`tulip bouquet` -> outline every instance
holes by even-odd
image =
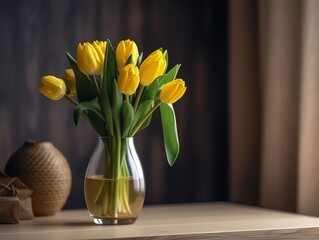
[[[110,40],[80,43],[77,48],[77,56],[75,60],[68,52],[67,57],[71,65],[70,69],[65,70],[65,76],[61,78],[50,75],[42,76],[39,91],[49,99],[58,100],[64,97],[74,105],[73,113],[75,124],[79,123],[80,116],[85,116],[98,136],[111,138],[115,144],[114,153],[111,158],[115,167],[105,170],[105,177],[114,179],[124,177],[126,172],[121,160],[121,139],[131,137],[149,125],[153,113],[158,107],[160,110],[164,144],[168,164],[173,165],[179,153],[179,144],[175,112],[172,104],[182,97],[186,90],[185,83],[182,79],[175,79],[181,64],[174,65],[168,72],[168,52],[160,48],[154,51],[143,60],[143,53],[139,53],[137,45],[134,41],[129,39],[120,41],[114,51]],[[127,196],[121,194],[118,205],[126,206]]]

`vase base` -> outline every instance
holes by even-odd
[[[124,225],[131,224],[135,223],[135,222],[137,218],[106,218],[92,217],[94,223],[98,225]]]

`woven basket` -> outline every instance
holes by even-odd
[[[9,159],[6,165],[5,172],[10,176],[18,178],[27,186],[35,192],[31,195],[33,212],[35,216],[50,216],[61,210],[65,203],[69,195],[71,188],[71,173],[69,165],[66,159],[63,155],[51,142],[45,141],[26,141],[19,149],[15,151]]]

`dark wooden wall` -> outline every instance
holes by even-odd
[[[177,63],[183,64],[178,76],[185,80],[188,87],[187,92],[183,99],[175,104],[180,137],[181,149],[179,158],[173,167],[169,167],[165,158],[158,112],[154,116],[151,125],[143,132],[137,135],[135,141],[144,169],[147,187],[146,204],[224,200],[227,199],[227,43],[227,0],[199,0],[195,1],[173,0],[157,0],[153,1],[141,0],[128,1],[122,0],[50,0],[46,1],[36,0],[18,0],[14,1],[2,1],[0,9],[0,169],[3,170],[10,155],[28,139],[51,141],[66,157],[70,164],[73,176],[72,191],[65,208],[76,208],[85,206],[82,187],[85,169],[96,142],[95,136],[86,122],[81,120],[79,128],[74,126],[72,115],[72,106],[64,100],[54,102],[43,97],[37,90],[39,79],[42,75],[50,74],[62,76],[64,69],[69,67],[65,53],[67,51],[74,55],[78,43],[84,41],[103,40],[110,38],[114,46],[122,39],[131,38],[138,44],[140,50],[146,55],[159,47],[167,48],[170,58],[170,68]]]

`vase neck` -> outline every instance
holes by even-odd
[[[125,140],[133,139],[135,137],[123,137],[125,138],[121,137],[119,138],[115,136],[110,136],[102,137],[100,136],[97,138],[103,141],[114,140],[118,140],[118,139],[122,141]]]
[[[123,138],[111,137],[107,136],[109,137],[98,137],[99,141],[102,142],[104,143],[102,144],[108,144],[106,145],[113,143],[111,144],[116,143],[120,144],[118,143],[124,144],[122,143],[130,144],[134,144],[134,138],[132,137]]]

